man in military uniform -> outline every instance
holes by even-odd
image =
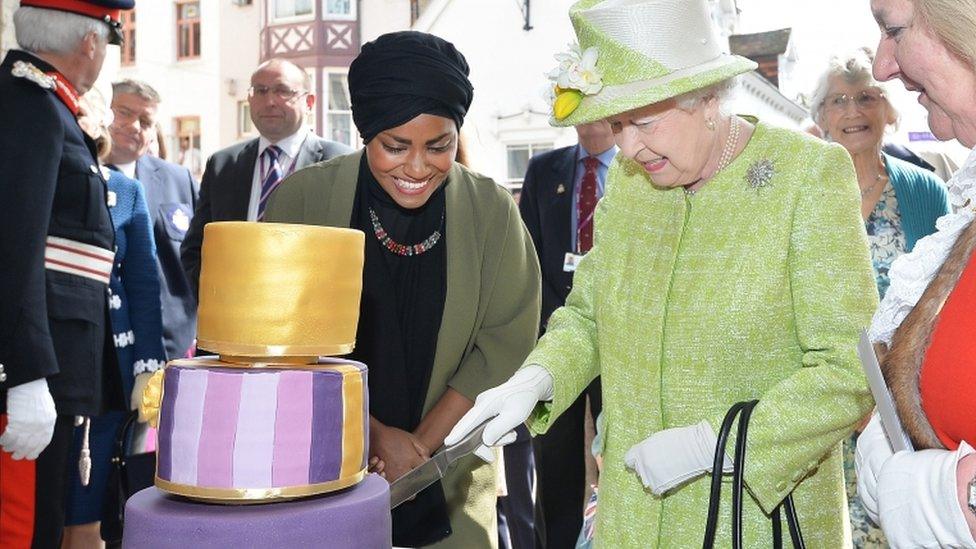
[[[0,200],[5,212],[0,218],[0,360],[0,544],[4,547],[59,547],[64,517],[63,499],[74,418],[99,414],[106,399],[120,399],[114,354],[108,339],[107,287],[114,257],[114,231],[106,201],[106,185],[97,166],[94,142],[83,133],[77,122],[78,96],[90,89],[100,72],[108,45],[121,43],[120,10],[133,8],[133,0],[22,0],[13,18],[20,50],[10,50],[0,66]]]

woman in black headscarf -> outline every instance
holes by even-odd
[[[540,274],[534,250],[511,196],[491,179],[471,172],[454,161],[461,124],[473,97],[466,61],[452,44],[429,34],[410,31],[387,34],[366,45],[350,67],[349,80],[353,117],[365,144],[365,150],[300,170],[281,184],[269,203],[264,220],[356,228],[366,233],[364,283],[356,349],[350,357],[365,362],[369,368],[371,467],[391,481],[428,459],[461,416],[471,407],[476,394],[507,379],[530,351],[535,341],[540,305]],[[497,540],[495,521],[495,476],[492,468],[476,456],[467,456],[443,479],[393,511],[394,546],[495,547]]]

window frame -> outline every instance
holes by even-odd
[[[520,141],[518,142],[509,142],[505,143],[505,177],[501,182],[502,186],[514,193],[521,190],[524,180],[525,174],[523,173],[521,177],[513,178],[509,176],[511,166],[509,157],[511,152],[515,150],[524,150],[528,151],[528,156],[526,160],[526,170],[529,163],[535,155],[551,151],[555,149],[555,143],[551,141]]]
[[[319,0],[311,0],[311,12],[307,14],[278,17],[276,15],[276,5],[279,0],[268,0],[266,4],[267,6],[267,19],[269,23],[275,25],[292,23],[313,21],[317,18],[319,7]]]
[[[323,117],[322,124],[322,133],[327,139],[345,144],[355,149],[362,146],[361,139],[352,117],[351,104],[349,109],[331,109],[330,101],[331,97],[331,82],[333,76],[343,77],[345,85],[345,90],[348,98],[349,91],[348,84],[348,71],[323,69],[322,74],[322,96],[321,100]],[[345,142],[335,139],[332,133],[331,122],[330,116],[333,114],[347,115],[349,121],[350,141]]]
[[[176,50],[176,61],[182,61],[196,60],[202,58],[202,21],[201,4],[200,0],[175,0],[176,17],[175,22],[176,38],[175,42]],[[189,36],[189,45],[187,49],[192,53],[189,55],[182,55],[181,30],[184,25],[188,25],[190,29]],[[190,4],[195,4],[197,9],[197,17],[194,19],[181,19],[181,12],[183,7]],[[192,32],[195,24],[197,33]],[[199,34],[199,39],[194,37]],[[195,54],[193,53],[194,47],[195,46]]]
[[[123,43],[120,48],[121,49],[120,58],[120,66],[125,67],[135,66],[136,62],[136,9],[122,11],[120,19],[122,25],[121,29],[124,39]]]

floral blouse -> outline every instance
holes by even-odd
[[[890,284],[888,273],[892,262],[906,251],[906,239],[901,227],[901,221],[896,197],[894,189],[889,182],[885,187],[881,197],[865,223],[867,234],[869,238],[870,250],[875,273],[879,296],[883,298]]]

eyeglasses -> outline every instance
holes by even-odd
[[[863,90],[853,96],[846,94],[837,94],[827,97],[823,104],[825,109],[833,111],[841,111],[845,110],[852,100],[857,109],[864,111],[873,109],[878,107],[885,94],[875,91]]]
[[[125,107],[117,106],[111,109],[113,116],[110,122],[118,121],[121,125],[130,124],[134,121],[138,121],[140,128],[144,131],[155,128],[155,120],[151,117],[147,115],[141,115]]]
[[[248,98],[259,97],[263,98],[267,97],[269,93],[286,102],[291,102],[308,93],[307,91],[299,90],[295,90],[282,85],[271,87],[260,85],[253,85],[248,88]]]

